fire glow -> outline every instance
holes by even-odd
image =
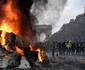
[[[1,38],[1,45],[5,45],[6,39],[5,40],[6,32],[11,33],[11,32],[19,36],[20,36],[19,31],[20,31],[20,27],[19,27],[21,22],[20,21],[20,16],[18,15],[21,15],[22,16],[18,8],[14,8],[12,1],[14,0],[7,0],[7,4],[3,5],[2,9],[4,14],[4,15],[0,21],[0,29],[2,32],[0,36]],[[33,46],[29,47],[31,48],[31,51],[38,51],[38,58],[41,63],[42,61],[42,56],[41,55],[42,51],[38,48],[36,50],[31,47]],[[15,46],[16,50],[16,52],[22,55],[23,56],[24,55],[23,51],[19,48],[17,47],[19,46]],[[8,47],[6,44],[5,48],[8,52],[9,51]],[[7,55],[6,58],[8,58]],[[18,0],[16,0],[16,1],[17,1]]]
[[[30,45],[30,47],[31,51],[35,51],[34,50],[38,52],[38,56],[39,62],[43,62],[44,52],[45,51],[41,51],[40,48],[38,48],[36,49],[31,46],[33,45]]]

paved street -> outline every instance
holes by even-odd
[[[49,56],[50,63],[51,61],[51,66],[50,67],[46,66],[43,67],[42,65],[41,68],[29,69],[12,69],[15,70],[85,70],[85,64],[84,60],[85,62],[85,57],[83,56],[58,56],[54,59],[50,57]]]

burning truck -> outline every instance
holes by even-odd
[[[20,65],[20,61],[22,56],[26,56],[25,57],[29,63],[31,67],[33,67],[35,63],[35,61],[39,60],[37,61],[42,62],[44,58],[44,51],[42,50],[41,49],[39,45],[34,43],[33,42],[33,35],[34,35],[32,27],[34,25],[31,23],[30,14],[30,9],[32,5],[33,1],[34,0],[3,0],[3,2],[1,6],[0,7],[1,7],[0,12],[1,10],[0,21],[0,57],[5,58],[9,59],[8,60],[8,63],[6,69],[8,69],[8,70],[19,66]],[[26,14],[27,13],[29,14]]]
[[[39,44],[32,45],[28,44],[27,41],[24,40],[18,36],[14,35],[16,34],[10,33],[8,33],[6,34],[7,38],[5,42],[7,42],[3,45],[1,45],[0,50],[0,56],[4,58],[7,58],[8,59],[8,63],[7,70],[9,68],[11,68],[9,69],[14,68],[20,65],[21,57],[24,56],[25,56],[25,57],[29,63],[31,67],[33,67],[35,63],[35,61],[39,60],[37,61],[42,62],[43,60],[44,54],[43,56],[44,52],[42,51],[41,50],[38,45]]]

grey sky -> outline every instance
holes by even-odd
[[[84,13],[85,1],[85,0],[68,0],[68,2],[65,8],[61,14],[61,18],[60,18],[59,22],[57,22],[55,27],[53,28],[52,33],[54,33],[60,30],[60,29],[64,23],[68,23],[70,20],[71,19],[75,19],[78,14],[83,14]]]

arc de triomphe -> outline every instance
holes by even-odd
[[[37,42],[43,42],[47,40],[51,37],[52,33],[52,25],[35,25],[36,32],[36,36],[37,40],[36,38]]]

